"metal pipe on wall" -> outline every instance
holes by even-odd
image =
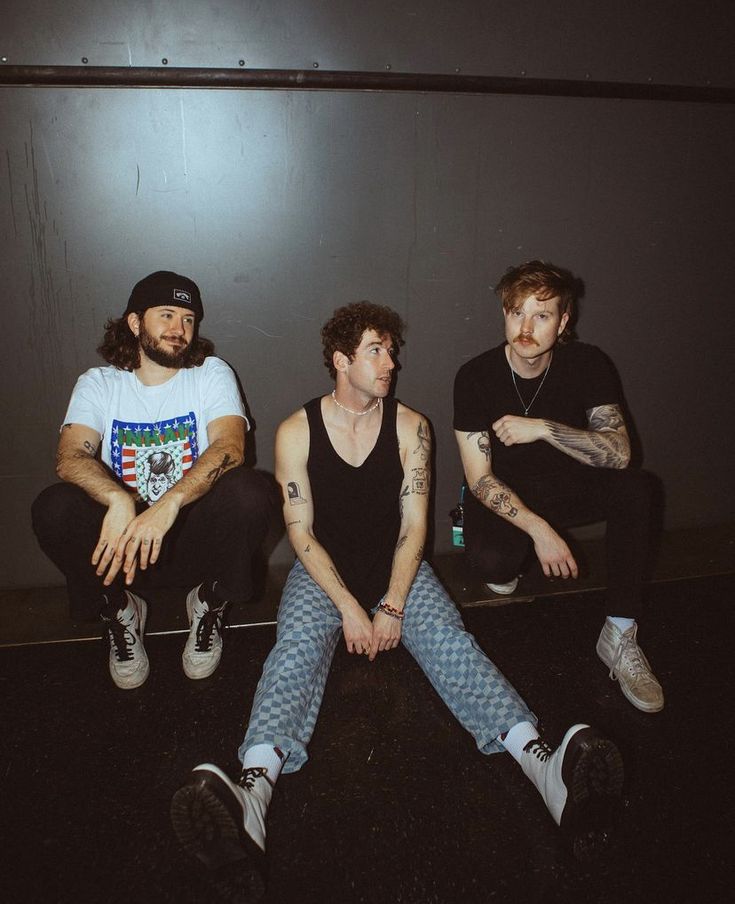
[[[483,76],[456,74],[270,69],[237,69],[161,67],[29,66],[0,66],[0,85],[21,87],[140,88],[194,88],[256,90],[359,91],[521,95],[724,104],[735,104],[735,89],[708,85],[702,86],[602,81]]]

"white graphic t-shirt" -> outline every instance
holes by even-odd
[[[229,415],[241,416],[249,427],[239,390],[232,369],[218,357],[208,357],[201,366],[180,370],[166,383],[156,386],[145,386],[133,373],[110,366],[93,368],[79,376],[63,422],[81,424],[97,431],[102,437],[101,458],[124,484],[149,504],[153,504],[188,471],[208,446],[207,425],[217,418]]]

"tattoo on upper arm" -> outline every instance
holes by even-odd
[[[417,435],[419,443],[414,452],[419,454],[420,458],[425,462],[429,459],[431,451],[431,437],[429,428],[427,423],[422,419],[419,423],[417,431]]]
[[[491,475],[484,475],[470,488],[473,495],[488,506],[492,511],[510,518],[515,518],[519,510],[511,503],[511,489]]]
[[[414,493],[421,495],[426,495],[429,490],[429,471],[425,468],[413,468],[411,472],[412,473],[411,490]]]
[[[302,496],[300,488],[297,482],[293,481],[287,482],[287,490],[288,500],[291,505],[295,505],[306,504],[307,500]]]
[[[216,467],[209,471],[206,478],[211,482],[215,482],[228,468],[233,467],[235,463],[234,459],[230,457],[230,455],[226,453],[223,457],[221,463]]]
[[[484,455],[487,462],[491,462],[491,442],[489,432],[485,431],[481,432],[469,432],[466,437],[469,441],[472,437],[477,436],[477,446],[480,452]]]
[[[300,519],[297,520],[287,521],[286,526],[287,528],[293,525],[302,523]]]
[[[91,456],[95,456],[97,451],[98,447],[89,442],[85,440],[83,444],[85,449]]]
[[[625,429],[625,423],[619,405],[604,405],[587,410],[589,430],[582,430],[554,422],[548,423],[552,439],[573,457],[578,460],[595,467],[621,468],[628,464],[630,448]]]

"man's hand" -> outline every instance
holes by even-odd
[[[136,517],[129,524],[125,533],[125,545],[120,544],[114,558],[115,574],[122,567],[125,574],[125,583],[130,585],[133,581],[137,565],[144,571],[149,565],[154,565],[159,556],[164,536],[174,523],[181,507],[176,497],[167,493],[159,501]]]
[[[545,422],[541,419],[530,418],[511,415],[505,415],[492,424],[492,428],[500,442],[507,446],[534,442],[543,438],[545,430]]]
[[[342,618],[343,631],[348,653],[366,654],[373,658],[371,654],[371,648],[373,625],[364,609],[355,602],[353,605],[343,610],[341,614]]]
[[[121,565],[115,559],[116,554],[124,550],[128,525],[135,519],[135,504],[133,498],[128,492],[124,491],[116,496],[109,505],[103,521],[98,542],[93,552],[91,562],[96,568],[96,575],[101,576],[107,571],[104,581],[104,586],[110,586]]]
[[[379,611],[375,614],[372,624],[372,638],[371,651],[369,657],[370,661],[374,660],[378,652],[386,651],[394,649],[398,646],[401,638],[402,621],[383,612]]]
[[[546,577],[578,578],[577,564],[566,542],[549,525],[544,523],[543,527],[531,533],[536,554]]]

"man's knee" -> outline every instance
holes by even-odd
[[[46,488],[36,497],[31,507],[31,519],[34,532],[41,543],[50,536],[57,536],[60,530],[66,530],[69,526],[74,524],[79,516],[80,492],[79,487],[66,483],[57,483]]]
[[[261,472],[247,467],[238,467],[226,473],[216,484],[214,497],[217,501],[218,510],[247,524],[260,522],[267,524],[272,520],[273,512],[278,508],[275,493],[275,484],[271,485],[266,476]]]

